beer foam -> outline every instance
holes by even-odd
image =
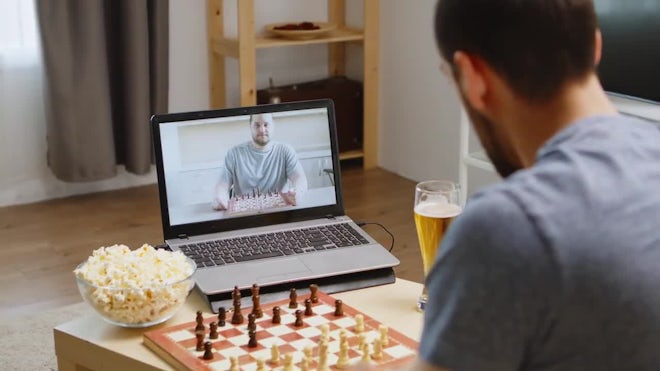
[[[454,217],[458,215],[462,212],[462,207],[458,205],[445,202],[430,201],[432,202],[422,202],[415,206],[414,212],[422,216],[434,218],[445,218]]]

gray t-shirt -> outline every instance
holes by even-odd
[[[539,150],[535,167],[515,173],[504,181],[475,195],[449,229],[434,267],[427,280],[430,297],[425,316],[420,355],[427,363],[455,370],[541,370],[545,371],[598,370],[660,370],[660,127],[622,116],[598,116],[580,121],[564,129]]]
[[[251,193],[258,190],[262,192],[281,192],[287,183],[287,179],[295,170],[298,160],[295,150],[287,144],[271,142],[263,149],[254,148],[250,141],[231,148],[225,156],[225,170],[222,175],[225,182],[233,185],[233,195],[238,196]]]

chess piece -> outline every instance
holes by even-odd
[[[318,303],[319,300],[317,294],[319,288],[317,284],[311,284],[309,288],[310,290],[310,299],[313,304]]]
[[[218,312],[218,326],[223,327],[225,326],[226,320],[226,311],[225,307],[219,307]]]
[[[340,344],[347,343],[347,335],[346,330],[342,328],[339,333]]]
[[[292,309],[297,308],[298,305],[297,300],[297,295],[296,290],[295,288],[291,288],[289,298],[290,298],[289,307],[290,308]]]
[[[202,357],[205,360],[210,360],[214,357],[212,349],[212,344],[210,341],[206,341],[204,344],[204,353]]]
[[[244,318],[241,312],[241,304],[240,300],[233,302],[234,307],[231,322],[233,324],[241,324],[244,322]]]
[[[265,369],[265,363],[263,359],[259,358],[255,361],[257,362],[256,369],[256,371],[264,371]]]
[[[293,369],[293,357],[291,353],[287,353],[284,357],[284,362],[283,371],[292,371]]]
[[[313,350],[312,349],[310,346],[306,346],[303,350],[304,357],[308,359],[309,360],[311,360]]]
[[[306,357],[303,357],[299,365],[299,369],[302,371],[308,371],[310,367],[310,358]]]
[[[275,324],[279,324],[281,323],[280,308],[279,306],[274,306],[273,309],[272,323]]]
[[[218,339],[218,335],[217,328],[218,327],[216,322],[211,322],[210,325],[209,339]]]
[[[248,331],[256,331],[256,317],[254,314],[250,313],[249,315],[248,313],[248,322],[247,327]]]
[[[256,332],[255,330],[249,330],[248,334],[249,336],[249,340],[247,345],[249,348],[253,348],[257,347]]]
[[[319,344],[319,348],[318,363],[317,369],[320,371],[325,371],[329,369],[327,363],[328,342],[321,341]]]
[[[198,310],[197,312],[196,310],[196,323],[198,324],[203,323],[203,317],[202,312]]]
[[[307,298],[309,299],[305,299],[304,304],[305,304],[305,308],[304,315],[307,316],[311,316],[315,313],[313,313],[311,299]]]
[[[231,356],[230,359],[230,371],[240,371],[239,365],[238,358],[237,356]]]
[[[340,344],[340,347],[338,359],[335,366],[340,369],[344,369],[348,367],[349,363],[348,352],[348,342],[344,342]]]
[[[321,335],[320,339],[327,341],[329,340],[329,325],[327,324],[322,324],[320,327]]]
[[[261,308],[260,303],[260,299],[259,295],[257,295],[252,297],[253,302],[252,311],[251,313],[254,314],[256,318],[262,318],[263,316],[263,311]]]
[[[279,365],[280,361],[280,355],[279,348],[277,344],[273,344],[271,347],[271,356],[270,363],[275,366]]]
[[[252,286],[252,290],[251,291],[252,297],[258,296],[259,294],[260,286],[259,288],[258,284],[254,283]]]
[[[380,325],[379,327],[380,337],[380,341],[383,346],[388,346],[389,344],[388,331],[388,327],[384,325]]]
[[[343,316],[343,304],[342,300],[338,299],[336,300],[335,301],[335,307],[334,316]]]
[[[241,299],[241,294],[239,289],[238,286],[235,286],[233,291],[232,294],[232,298],[234,303],[236,303],[236,301],[240,301]]]
[[[383,355],[382,350],[382,344],[379,338],[377,338],[373,340],[373,351],[372,358],[377,360],[382,358]]]
[[[358,350],[359,348],[360,350],[367,344],[365,334],[359,334]]]
[[[197,332],[195,335],[196,337],[196,351],[203,351],[204,349],[204,341],[205,337],[204,333]]]
[[[201,332],[204,333],[205,331],[205,327],[203,323],[204,320],[201,311],[197,311],[196,314],[196,322],[195,333]]]
[[[297,327],[302,327],[303,325],[302,314],[303,314],[301,310],[299,309],[295,311],[295,319],[294,326]]]
[[[369,352],[369,345],[366,343],[365,342],[361,348],[362,354],[361,361],[367,363],[371,360]]]
[[[364,318],[362,314],[357,314],[355,317],[356,325],[355,329],[357,333],[361,333],[364,332]]]

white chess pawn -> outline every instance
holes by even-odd
[[[340,369],[344,369],[348,367],[349,363],[348,354],[348,344],[349,343],[345,342],[340,344],[340,349],[338,359],[335,366]]]
[[[238,357],[234,356],[231,356],[230,359],[230,371],[239,371]]]
[[[362,354],[361,361],[364,362],[368,363],[371,360],[369,352],[369,346],[367,343],[363,343],[365,344],[361,347]]]
[[[388,327],[384,325],[380,325],[379,327],[380,335],[380,339],[381,343],[383,346],[387,346],[389,344],[388,331]]]
[[[373,340],[373,351],[372,358],[377,360],[382,358],[383,354],[382,353],[382,344],[379,338],[377,338]]]
[[[256,371],[264,371],[265,369],[265,363],[263,359],[259,358],[257,361]]]
[[[320,326],[321,334],[321,339],[327,341],[329,341],[329,328],[328,324],[324,324]]]
[[[357,333],[362,333],[364,330],[364,318],[362,314],[357,314],[355,317],[356,326],[355,328]]]
[[[274,365],[279,365],[280,361],[280,354],[279,349],[277,344],[273,344],[271,348],[271,358],[270,363]]]
[[[292,354],[288,353],[284,355],[284,364],[283,371],[292,371],[293,369],[293,358]]]

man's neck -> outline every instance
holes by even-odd
[[[531,106],[527,103],[520,102],[517,114],[510,126],[512,133],[511,138],[516,138],[513,144],[525,167],[530,167],[534,164],[538,150],[551,138],[564,128],[579,120],[598,115],[616,115],[617,111],[604,92],[596,76],[592,75],[582,82],[566,86],[557,98],[548,103]]]

